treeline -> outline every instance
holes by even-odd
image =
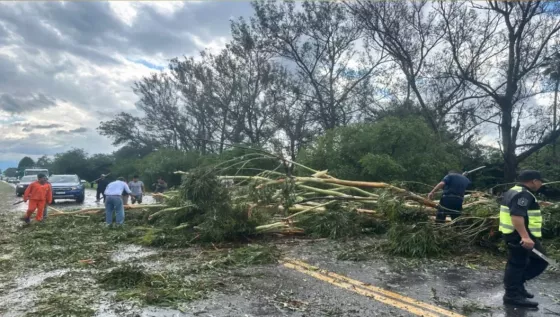
[[[293,2],[259,1],[253,3],[254,15],[249,19],[237,19],[231,22],[231,42],[219,53],[201,52],[200,55],[173,59],[167,69],[137,81],[133,88],[138,97],[139,116],[123,112],[113,120],[100,123],[99,132],[113,140],[115,145],[131,148],[160,149],[165,148],[201,155],[224,153],[229,144],[246,144],[271,150],[295,158],[318,137],[339,128],[380,121],[389,116],[411,115],[423,120],[433,137],[430,147],[453,143],[458,149],[477,149],[483,131],[500,137],[501,174],[505,180],[512,181],[520,164],[549,144],[554,144],[560,134],[557,117],[556,99],[549,105],[536,105],[534,97],[544,93],[557,93],[560,82],[560,56],[558,49],[560,24],[559,7],[552,2],[540,1],[523,2],[489,1],[484,3],[460,1],[357,1],[348,2],[316,1]],[[374,147],[366,161],[376,160],[378,165],[392,155],[379,153]],[[408,169],[390,165],[391,173],[401,175]],[[463,154],[445,152],[442,158]],[[443,165],[437,164],[431,167],[443,171]],[[413,146],[410,151],[423,150]]]
[[[415,114],[406,116],[389,116],[372,123],[358,123],[329,130],[306,145],[300,152],[297,161],[318,170],[329,170],[329,174],[343,179],[390,182],[420,192],[426,192],[450,170],[467,170],[486,165],[486,169],[469,177],[473,180],[475,188],[486,189],[505,182],[503,178],[502,160],[500,151],[491,147],[469,146],[452,141],[442,142],[423,119]],[[235,174],[240,166],[233,166],[229,162],[234,158],[269,149],[243,146],[232,146],[220,153],[210,153],[202,154],[197,151],[186,151],[169,148],[154,149],[127,145],[111,154],[96,154],[90,155],[82,149],[73,149],[66,152],[57,154],[52,159],[44,155],[35,162],[27,157],[20,161],[21,168],[30,167],[43,167],[49,169],[51,174],[76,174],[88,181],[96,179],[102,174],[111,173],[111,179],[121,176],[129,179],[138,174],[146,184],[153,184],[158,177],[162,177],[172,186],[180,185],[181,177],[175,171],[188,171],[201,166],[218,166],[222,173]],[[549,179],[560,180],[560,169],[557,164],[550,164],[554,157],[553,146],[547,146],[530,157],[521,167],[539,168]],[[264,169],[272,170],[280,164],[279,160],[255,160],[244,165],[245,170],[242,175],[255,174]],[[279,172],[286,172],[281,167]],[[299,170],[292,171],[297,175]]]

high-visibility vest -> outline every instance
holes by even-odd
[[[538,238],[542,237],[542,215],[540,209],[529,209],[527,215],[528,213],[528,229],[532,235]],[[500,218],[499,231],[505,234],[509,234],[515,231],[510,214],[510,210],[508,206],[509,202],[504,199],[506,205],[500,205]],[[520,192],[523,191],[523,187],[519,186],[516,186],[510,189],[510,191]],[[537,198],[529,191],[528,191],[534,198],[537,204]]]

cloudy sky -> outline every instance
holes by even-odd
[[[98,122],[110,119],[115,114],[122,111],[135,113],[135,98],[131,88],[133,81],[166,66],[167,60],[181,55],[192,55],[205,48],[217,50],[224,46],[229,37],[229,19],[249,15],[253,12],[248,1],[178,2],[120,2],[0,2],[0,170],[12,166],[26,155],[35,159],[44,154],[50,155],[76,147],[85,149],[90,153],[113,152],[111,142],[97,133]]]

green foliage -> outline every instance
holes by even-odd
[[[143,158],[135,165],[136,169],[135,173],[142,175],[142,179],[147,186],[148,186],[156,182],[159,177],[163,177],[165,179],[169,186],[175,186],[181,184],[181,175],[174,174],[175,171],[188,171],[200,165],[201,163],[201,157],[198,153],[192,152],[186,152],[169,149],[161,149],[151,153]]]
[[[24,157],[19,161],[18,166],[19,176],[23,176],[24,170],[28,168],[32,168],[35,166],[35,162],[31,158],[26,156],[27,157]]]
[[[85,179],[90,175],[90,171],[88,159],[88,154],[82,149],[73,149],[66,152],[56,154],[53,161],[51,174],[77,174],[81,178]]]
[[[454,240],[454,235],[441,227],[429,222],[420,222],[416,224],[410,224],[392,223],[391,227],[388,232],[388,243],[386,247],[388,252],[392,254],[410,257],[423,257],[438,256],[449,253],[455,245]]]
[[[203,268],[210,269],[235,266],[240,267],[244,267],[254,265],[276,264],[280,258],[281,254],[280,250],[274,245],[270,245],[250,244],[243,247],[228,250],[226,253],[219,254],[217,258],[210,261],[203,266]]]
[[[552,207],[547,207],[542,210],[543,222],[543,238],[551,238],[560,236],[560,208],[556,208]]]
[[[358,124],[334,129],[329,131],[315,142],[302,153],[300,160],[303,164],[311,166],[319,170],[328,169],[331,174],[340,178],[358,180],[393,181],[398,180],[420,181],[430,183],[436,182],[450,169],[459,167],[458,145],[450,141],[442,140],[436,135],[431,130],[422,119],[415,117],[400,118],[388,117],[374,123]]]
[[[202,168],[192,171],[184,180],[180,188],[180,194],[184,201],[191,201],[194,205],[191,212],[184,218],[180,220],[183,222],[189,222],[200,231],[200,239],[203,241],[210,241],[214,242],[238,240],[246,237],[255,233],[255,228],[257,224],[253,218],[249,218],[248,210],[248,206],[244,205],[233,205],[229,193],[219,180],[211,169]]]
[[[380,226],[378,221],[373,220],[370,216],[359,213],[354,210],[346,210],[339,204],[328,205],[325,212],[313,212],[301,217],[301,220],[298,219],[297,226],[305,230],[306,234],[315,237],[319,237],[337,239],[355,237],[361,234],[365,231],[374,231],[378,232]]]
[[[99,276],[97,280],[106,290],[117,290],[117,299],[122,300],[138,300],[142,303],[149,305],[172,306],[178,303],[198,299],[204,296],[213,286],[209,280],[203,281],[192,281],[179,276],[166,273],[158,274],[147,273],[141,266],[126,264]]]

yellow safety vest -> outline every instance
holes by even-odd
[[[528,229],[532,235],[538,238],[542,237],[542,217],[540,208],[535,210],[528,210]],[[515,231],[512,221],[509,207],[505,205],[500,205],[500,218],[499,231],[505,234],[509,234]],[[519,192],[523,191],[523,187],[519,186],[515,186],[509,190]],[[528,191],[535,199],[535,203],[537,202],[537,198],[529,191]]]

